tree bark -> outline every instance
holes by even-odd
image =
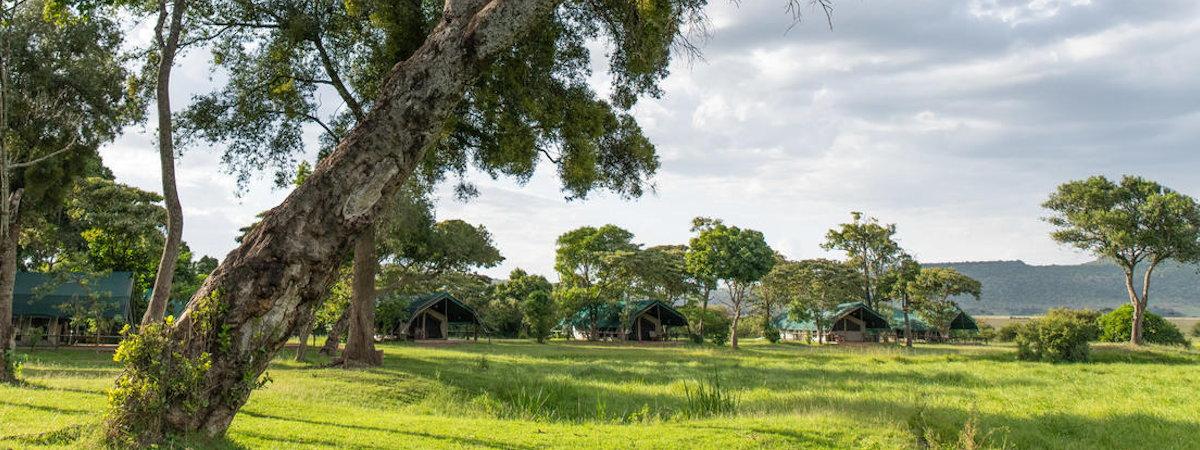
[[[0,382],[11,382],[16,380],[16,375],[9,370],[10,361],[8,361],[9,352],[15,350],[13,319],[13,302],[15,282],[17,235],[19,228],[16,217],[8,217],[7,229],[0,241]],[[22,192],[18,190],[10,196],[7,210],[15,216]]]
[[[733,309],[733,319],[730,326],[730,340],[732,349],[737,350],[738,348],[738,341],[737,330],[741,316],[741,310],[743,293],[741,292],[740,288],[736,288],[735,285],[729,285]]]
[[[298,336],[299,340],[295,358],[296,361],[305,361],[306,351],[307,353],[308,342],[313,326],[313,319],[310,318],[310,320],[299,328]]]
[[[1138,294],[1134,285],[1134,271],[1135,267],[1124,267],[1125,277],[1125,282],[1129,299],[1133,308],[1130,343],[1134,345],[1142,345],[1142,332],[1143,306],[1140,296]]]
[[[345,367],[366,366],[377,366],[382,364],[381,354],[374,347],[375,274],[375,267],[377,263],[374,234],[369,226],[355,242],[354,251],[352,290],[351,302],[349,306],[350,316],[346,345],[341,360]]]
[[[912,345],[911,325],[910,316],[910,310],[911,308],[907,294],[903,294],[903,304],[904,326],[904,332],[905,346],[911,349]]]
[[[164,201],[167,212],[167,234],[152,290],[152,296],[141,321],[143,326],[163,320],[170,294],[182,240],[183,216],[175,179],[173,130],[169,90],[172,70],[180,38],[183,16],[187,6],[187,0],[173,0],[165,38],[163,26],[167,21],[167,0],[159,0],[159,17],[155,32],[160,50],[157,79],[156,93],[159,151]]]
[[[239,408],[245,404],[259,376],[305,318],[312,314],[337,274],[341,259],[355,239],[364,234],[381,209],[381,198],[396,191],[419,164],[426,150],[433,146],[468,86],[496,53],[509,48],[538,19],[551,12],[558,0],[449,0],[442,19],[421,48],[407,60],[396,65],[386,79],[371,111],[314,170],[313,174],[280,205],[266,213],[261,223],[247,234],[200,288],[181,317],[167,332],[181,347],[180,355],[166,355],[163,359],[211,357],[211,364],[199,386],[163,386],[168,396],[201,396],[198,405],[169,404],[165,415],[137,414],[138,405],[111,405],[131,413],[121,420],[161,423],[164,431],[175,433],[198,432],[211,436],[223,435]],[[142,369],[131,364],[124,370],[136,372]],[[122,430],[125,424],[113,423],[109,427]]]
[[[331,327],[327,335],[327,338],[323,346],[318,353],[332,357],[337,355],[337,353],[342,335],[346,333],[349,321],[349,305],[347,307]]]

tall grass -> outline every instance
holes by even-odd
[[[715,416],[731,416],[736,414],[738,407],[738,399],[735,393],[726,387],[723,387],[719,376],[715,375],[706,379],[692,383],[684,383],[685,404],[680,412],[680,416],[685,419],[694,419]]]

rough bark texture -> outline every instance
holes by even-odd
[[[349,307],[347,307],[331,327],[327,334],[327,338],[323,346],[317,353],[333,357],[337,355],[338,350],[341,338],[347,331],[349,319]]]
[[[213,362],[198,386],[187,386],[188,391],[169,394],[202,396],[198,405],[170,404],[166,415],[141,417],[132,413],[127,420],[161,421],[166,432],[198,432],[215,436],[225,432],[237,411],[247,400],[259,376],[304,319],[312,314],[337,274],[341,257],[380,212],[380,199],[400,187],[438,137],[468,85],[495,54],[510,47],[539,18],[553,10],[556,0],[453,1],[447,2],[444,17],[415,55],[394,67],[366,119],[358,124],[326,159],[320,162],[311,176],[280,205],[266,213],[260,225],[250,232],[205,282],[179,320],[168,331],[170,338],[180,342],[184,359],[209,354]],[[138,412],[136,405],[115,404],[114,408]]]
[[[181,246],[183,216],[175,179],[174,148],[170,96],[169,90],[172,70],[181,33],[183,14],[187,7],[187,0],[174,0],[164,37],[164,25],[167,21],[167,0],[159,0],[159,21],[155,31],[160,51],[157,79],[156,93],[159,151],[164,201],[168,213],[167,234],[157,271],[150,301],[140,323],[144,325],[163,320],[171,292],[174,274]]]
[[[345,367],[364,366],[377,366],[382,364],[382,354],[375,349],[374,342],[375,276],[375,269],[377,262],[373,229],[368,228],[355,242],[354,251],[352,290],[348,328],[347,341],[341,360]]]

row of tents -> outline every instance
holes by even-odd
[[[35,273],[18,273],[13,302],[17,337],[39,336],[56,344],[59,337],[76,332],[72,319],[86,309],[88,314],[106,318],[115,323],[131,323],[130,306],[133,286],[132,275],[126,271],[97,276],[66,277]],[[565,336],[581,339],[590,338],[607,340],[654,341],[670,339],[674,330],[688,327],[688,319],[669,303],[657,300],[643,300],[584,309],[562,321],[558,330]],[[876,341],[887,335],[902,336],[904,328],[903,312],[885,315],[861,302],[841,304],[821,322],[831,324],[830,328],[819,330],[814,321],[794,321],[786,314],[775,317],[774,322],[783,339],[828,342],[861,342]],[[447,292],[438,292],[412,298],[407,308],[408,320],[400,329],[400,338],[419,340],[446,339],[450,337],[476,337],[487,332],[479,315],[474,309]],[[943,336],[918,314],[910,314],[909,323],[916,338],[936,341]],[[950,327],[952,331],[979,331],[975,320],[960,309]],[[177,315],[184,307],[183,302],[172,302],[171,311]],[[41,333],[30,333],[39,328]]]

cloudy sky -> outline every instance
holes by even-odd
[[[836,0],[832,31],[816,10],[794,27],[780,0],[711,1],[711,34],[701,61],[678,60],[664,84],[664,98],[641,102],[635,114],[663,158],[654,193],[628,202],[607,194],[567,203],[549,166],[525,185],[475,175],[482,195],[464,204],[445,194],[437,207],[440,219],[459,218],[487,226],[507,260],[486,274],[503,275],[516,266],[550,275],[556,235],[578,226],[611,223],[630,229],[646,245],[687,242],[690,218],[707,215],[763,231],[773,247],[794,259],[826,255],[818,246],[825,231],[858,210],[898,225],[900,242],[923,261],[1018,259],[1037,264],[1076,263],[1089,258],[1050,242],[1039,205],[1060,182],[1096,174],[1140,174],[1192,195],[1200,195],[1200,2],[1192,0],[972,0],[966,1]],[[233,248],[233,236],[259,212],[277,204],[288,192],[273,189],[267,176],[237,196],[234,180],[218,164],[219,149],[192,148],[178,164],[186,224],[184,236],[194,250],[220,258]],[[160,192],[152,130],[132,130],[101,153],[121,182]],[[192,94],[212,88],[204,52],[193,52],[178,73],[174,87],[177,108]]]

